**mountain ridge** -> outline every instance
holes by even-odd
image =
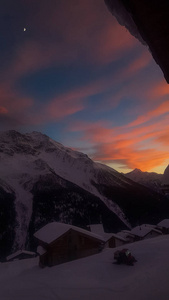
[[[163,185],[169,185],[169,164],[164,171],[164,174],[160,174],[153,172],[145,172],[138,169],[137,168],[128,173],[124,174],[126,177],[134,181],[150,188],[160,193],[163,193],[163,188],[162,190]]]

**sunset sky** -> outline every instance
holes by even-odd
[[[152,57],[147,47],[143,45],[131,35],[124,27],[120,26],[108,10],[103,0],[6,0],[1,0],[0,13],[0,124],[1,130],[13,129],[24,132],[40,131],[66,146],[87,154],[90,158],[108,165],[121,172],[128,172],[135,168],[139,168],[143,171],[153,171],[162,173],[169,163],[169,87],[164,78],[161,70]]]

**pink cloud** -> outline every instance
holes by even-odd
[[[155,98],[159,98],[164,96],[168,96],[169,94],[169,85],[165,82],[164,78],[163,80],[161,80],[155,85],[154,85],[153,89],[150,90],[150,97]]]
[[[7,114],[8,112],[8,111],[5,107],[1,106],[0,107],[0,114]]]
[[[14,89],[9,86],[7,88],[6,83],[4,83],[0,85],[0,105],[4,108],[6,112],[14,114],[14,113],[22,111],[32,107],[33,105],[33,99],[29,97],[26,97],[22,95]]]
[[[18,129],[23,125],[29,123],[28,118],[29,115],[34,103],[33,99],[24,96],[11,87],[8,82],[4,82],[0,84],[0,122],[1,130],[5,130],[13,128]]]
[[[154,109],[148,112],[141,116],[140,116],[134,121],[128,124],[128,127],[132,127],[140,125],[149,121],[157,117],[159,117],[164,114],[169,113],[169,100],[165,101],[157,107]]]
[[[136,46],[137,42],[127,31],[116,22],[108,12],[104,3],[93,0],[86,0],[83,4],[79,1],[73,0],[74,5],[70,2],[64,1],[57,3],[53,1],[53,6],[43,2],[43,4],[35,0],[36,5],[34,6],[35,10],[30,20],[26,20],[28,24],[27,32],[28,36],[18,45],[13,62],[9,65],[4,74],[4,85],[9,86],[10,92],[16,81],[26,74],[51,66],[75,61],[79,58],[86,63],[107,63],[119,57],[129,50]],[[100,79],[72,91],[65,95],[57,96],[54,99],[50,100],[48,105],[39,108],[43,115],[33,118],[40,121],[63,117],[82,110],[84,107],[83,99],[89,96],[99,94],[112,86],[112,82],[117,84],[144,68],[148,62],[148,57],[144,54],[140,57],[129,66],[127,73],[121,74],[121,70],[115,77]],[[12,109],[25,107],[32,105],[33,99],[29,99],[21,95],[15,90],[12,95],[5,96]],[[117,106],[126,91],[125,88],[123,93],[122,91],[118,94],[111,101],[113,106]],[[45,22],[46,18],[49,22]],[[58,9],[55,9],[57,4]],[[55,38],[59,36],[58,40]],[[46,116],[44,118],[44,111]]]
[[[117,24],[115,20],[114,20],[113,24],[109,21],[105,22],[106,26],[103,26],[95,40],[94,50],[96,50],[93,52],[94,56],[93,59],[101,62],[102,63],[109,63],[118,59],[123,55],[123,56],[127,54],[132,48],[136,47],[137,43],[137,41],[127,32],[126,32],[125,28]]]
[[[124,72],[125,76],[131,76],[136,73],[141,71],[143,69],[147,67],[150,63],[151,61],[152,63],[152,58],[150,54],[147,50],[148,49],[144,49],[144,50],[137,58],[133,60]]]
[[[127,32],[124,27],[120,26],[107,10],[103,1],[87,0],[82,2],[74,0],[72,2],[63,0],[60,2],[53,1],[49,6],[44,2],[35,1],[36,5],[32,6],[35,10],[31,16],[31,20],[27,18],[28,27],[25,35],[25,39],[19,44],[13,61],[8,68],[5,75],[14,79],[28,73],[62,63],[70,63],[78,61],[85,63],[93,64],[108,63],[116,59],[125,54],[125,52],[136,46],[138,42]]]
[[[161,145],[168,145],[167,133],[169,130],[169,126],[168,119],[167,117],[162,121],[146,126],[138,128],[127,128],[125,133],[124,128],[120,127],[115,127],[111,128],[109,124],[99,122],[94,124],[86,123],[82,123],[75,124],[70,127],[70,130],[80,131],[83,135],[83,140],[87,143],[91,144],[95,152],[92,158],[96,160],[102,161],[104,163],[111,163],[116,162],[125,164],[129,168],[139,168],[143,170],[150,170],[163,164],[169,157],[169,153],[167,148]]]

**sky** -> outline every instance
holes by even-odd
[[[4,131],[12,129],[17,130],[23,133],[35,131],[39,131],[66,146],[87,154],[92,159],[108,165],[120,172],[128,172],[136,168],[145,171],[163,173],[169,162],[169,86],[164,79],[162,71],[153,59],[148,47],[142,44],[128,32],[126,28],[118,24],[107,8],[103,0],[61,0],[14,0],[1,0],[0,9],[0,117],[0,129]]]

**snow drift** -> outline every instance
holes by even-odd
[[[129,300],[133,299],[142,300],[168,300],[169,290],[168,280],[169,276],[169,236],[162,236],[160,237],[142,241],[127,245],[138,261],[134,266],[120,265],[112,264],[114,253],[117,249],[105,249],[102,253],[50,268],[40,269],[38,266],[38,258],[0,264],[0,298],[4,300],[67,300],[104,300]],[[117,248],[122,250],[122,247]]]

